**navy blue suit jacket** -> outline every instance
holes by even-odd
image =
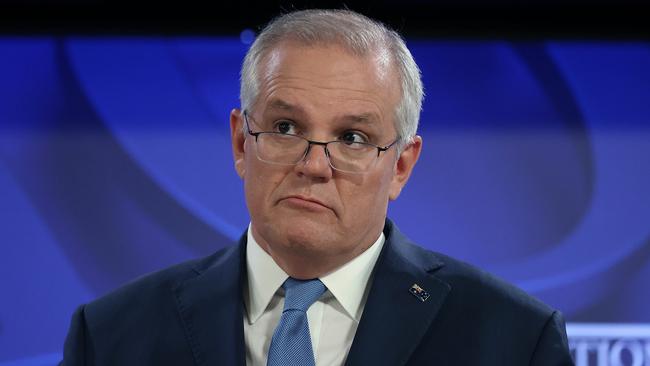
[[[569,353],[563,319],[560,314],[516,288],[471,266],[445,256],[428,251],[410,243],[388,219],[385,228],[386,242],[374,270],[374,281],[347,360],[347,365],[497,365],[502,366],[515,365],[556,366],[573,364]],[[91,303],[80,307],[74,314],[65,344],[63,365],[245,365],[242,285],[246,282],[245,250],[246,238],[244,234],[238,246],[221,250],[208,257],[184,263],[141,278]],[[408,291],[415,283],[429,293],[429,299],[422,301]]]

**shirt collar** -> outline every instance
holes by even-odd
[[[252,324],[256,322],[267,307],[272,298],[275,293],[289,276],[277,265],[270,255],[263,250],[256,241],[252,234],[251,226],[249,225],[247,235],[246,258],[248,278],[248,290],[245,299],[247,307],[249,323]]]
[[[350,317],[359,323],[367,295],[371,274],[385,241],[385,237],[382,231],[376,242],[361,254],[334,271],[320,278],[329,291],[336,299]],[[268,306],[275,293],[289,276],[277,265],[270,255],[261,248],[252,235],[251,225],[249,225],[247,236],[246,258],[248,277],[248,289],[245,293],[245,300],[247,308],[249,324],[253,324],[258,320]]]
[[[375,265],[385,241],[385,236],[382,232],[377,240],[366,250],[361,254],[334,271],[320,278],[327,288],[334,296],[352,319],[359,322],[361,317],[369,289],[369,281]]]

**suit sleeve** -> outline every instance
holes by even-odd
[[[543,329],[538,340],[536,347],[530,362],[530,366],[573,366],[574,362],[570,354],[566,332],[565,323],[561,314],[556,310],[548,320]]]
[[[81,305],[74,313],[71,320],[71,324],[64,345],[63,359],[59,364],[59,366],[89,366],[94,365],[91,355],[92,349],[88,346],[90,345],[85,316],[85,305]]]

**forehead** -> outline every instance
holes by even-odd
[[[270,109],[274,110],[297,111],[307,114],[317,114],[323,118],[330,117],[335,119],[338,115],[355,116],[364,119],[372,118],[392,123],[394,119],[394,114],[401,92],[398,76],[390,57],[386,51],[369,52],[362,56],[356,55],[337,45],[320,45],[308,46],[292,42],[283,42],[271,50],[263,57],[259,66],[259,90],[256,106],[266,110]]]

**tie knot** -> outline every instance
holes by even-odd
[[[282,286],[285,290],[285,298],[284,311],[291,310],[299,310],[304,312],[325,292],[326,288],[324,284],[319,279],[307,280],[300,280],[289,277],[283,284]]]

